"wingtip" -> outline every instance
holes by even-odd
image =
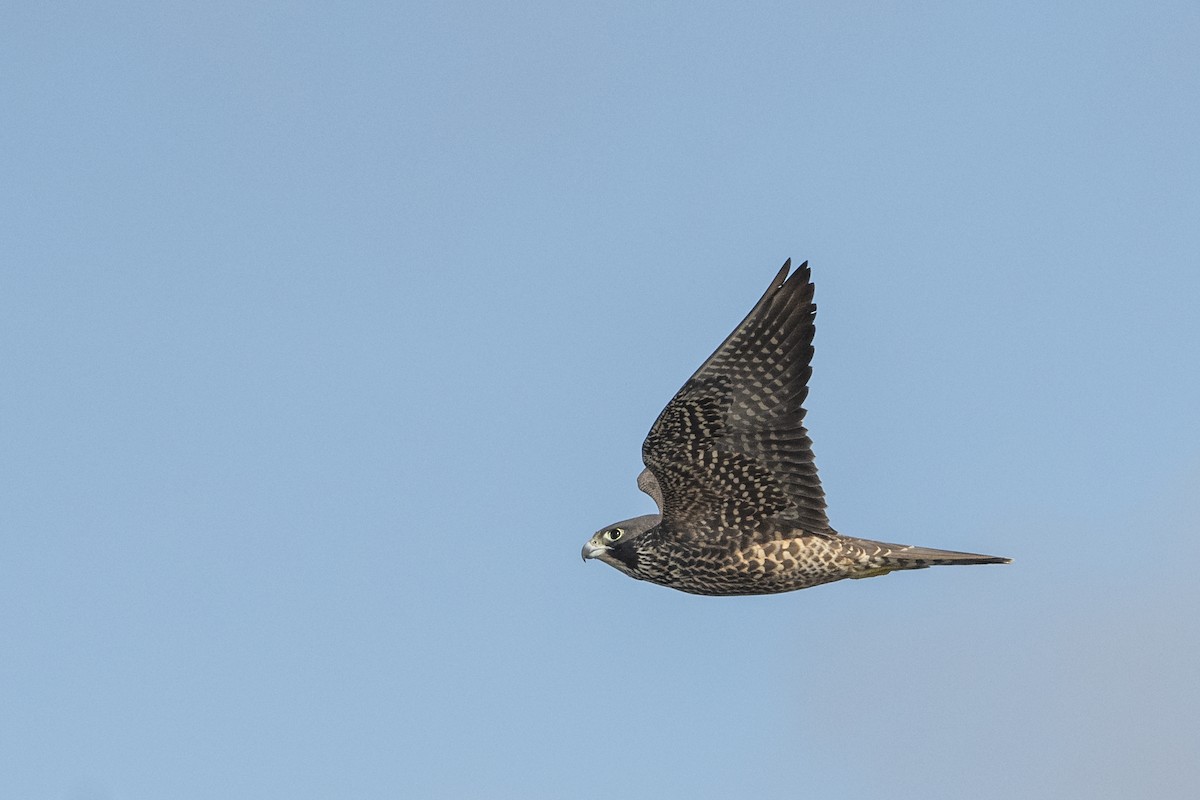
[[[789,281],[796,280],[802,283],[811,283],[811,273],[808,260],[803,261],[799,266],[794,269],[792,267],[792,260],[789,256],[785,261],[783,265],[775,277],[772,283],[772,288],[779,288]]]

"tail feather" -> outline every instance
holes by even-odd
[[[1003,564],[1012,562],[1010,558],[982,554],[943,550],[932,548],[893,544],[869,540],[855,539],[855,543],[861,547],[870,565],[865,571],[851,577],[872,577],[896,570],[920,569],[932,566],[952,565]]]
[[[923,562],[929,565],[943,565],[1002,564],[1011,563],[1011,558],[914,546],[888,546],[894,549],[884,554],[887,559],[893,559],[905,562]]]

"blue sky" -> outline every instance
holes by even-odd
[[[1200,794],[1200,590],[1197,586],[1200,297],[1200,13],[1194,3],[218,4],[7,5],[0,18],[0,204],[0,798],[508,797],[1183,798]],[[662,405],[740,319],[786,257],[812,262],[820,310],[808,417],[835,527],[852,535],[1013,556],[1012,566],[930,570],[759,598],[697,598],[631,580],[578,554],[595,528],[651,509],[635,486],[641,440]]]

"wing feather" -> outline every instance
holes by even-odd
[[[713,531],[736,531],[753,539],[756,532],[766,536],[779,527],[800,528],[815,533],[831,533],[825,510],[825,499],[813,459],[811,441],[803,424],[811,365],[816,306],[807,262],[791,274],[788,260],[749,314],[690,378],[662,411],[643,444],[643,461],[658,482],[665,525],[679,537],[704,536]]]

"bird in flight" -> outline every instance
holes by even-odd
[[[621,521],[597,531],[583,547],[583,560],[597,559],[632,577],[691,593],[706,595],[748,595],[787,592],[847,578],[867,578],[895,571],[946,565],[1009,563],[1009,558],[887,543],[841,535],[831,527],[804,420],[816,310],[808,262],[792,273],[789,258],[750,313],[680,389],[659,415],[641,448],[645,468],[638,477],[638,487],[654,499],[660,512]]]

